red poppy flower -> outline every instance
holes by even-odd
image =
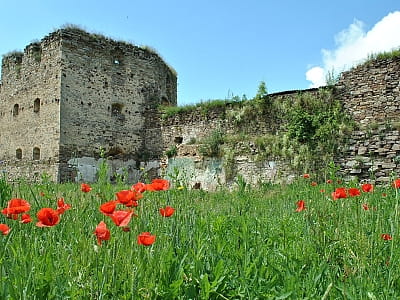
[[[175,209],[170,206],[166,206],[165,208],[160,208],[159,210],[161,215],[165,217],[169,217],[173,215],[175,211]]]
[[[313,181],[312,183],[311,181],[311,186],[317,186],[317,182]]]
[[[142,193],[146,191],[146,184],[142,183],[143,182],[139,182],[137,183],[133,185],[132,184],[131,190],[133,190],[139,193]]]
[[[358,196],[362,194],[361,193],[359,189],[355,188],[349,188],[348,191],[349,196],[352,197]]]
[[[94,232],[97,238],[98,245],[101,245],[102,241],[111,239],[110,238],[110,233],[109,229],[107,229],[106,223],[103,221],[101,221],[97,226]]]
[[[373,192],[374,186],[372,184],[368,183],[364,184],[361,187],[361,189],[365,192]]]
[[[395,180],[394,180],[392,184],[393,187],[396,188],[400,188],[400,178]]]
[[[43,208],[38,211],[37,216],[39,222],[36,223],[36,226],[41,227],[50,227],[58,224],[60,220],[60,219],[59,215],[57,211],[51,208]]]
[[[20,222],[24,224],[32,222],[31,216],[28,214],[22,214],[21,216],[21,220]]]
[[[385,197],[388,195],[386,193],[382,193],[382,196]]]
[[[30,210],[30,205],[26,200],[17,198],[12,198],[8,203],[7,207],[2,210],[3,211],[1,212],[9,218],[17,219],[18,218],[18,214],[26,212]]]
[[[6,224],[0,224],[0,233],[1,231],[3,235],[7,235],[10,231],[10,229],[8,225]]]
[[[131,218],[134,214],[133,210],[118,210],[120,211],[115,211],[111,214],[109,216],[117,226],[122,227],[126,227],[129,223],[131,219]]]
[[[325,193],[325,189],[320,189],[321,194],[322,193]]]
[[[169,181],[165,179],[156,179],[152,180],[151,184],[147,184],[146,186],[146,190],[149,191],[157,191],[168,190],[169,188]]]
[[[325,182],[328,184],[332,184],[333,182],[333,180],[329,179]]]
[[[156,238],[156,236],[154,235],[152,235],[148,232],[144,232],[139,235],[137,241],[138,245],[150,246],[151,245],[155,242]]]
[[[369,208],[367,204],[365,202],[363,205],[362,203],[362,208],[365,210],[369,210]]]
[[[102,204],[101,206],[100,204],[100,210],[103,214],[108,216],[108,215],[112,214],[115,210],[118,202],[117,200],[113,200]]]
[[[334,192],[332,192],[333,201],[334,200],[336,200],[340,198],[347,198],[347,194],[346,189],[342,187],[343,188],[336,188]]]
[[[296,202],[297,207],[296,212],[300,212],[306,209],[305,205],[305,201],[304,200],[300,200]]]
[[[390,234],[382,234],[381,237],[383,240],[392,240],[392,238]]]
[[[82,183],[81,186],[81,191],[87,193],[91,191],[92,189],[90,185],[85,183]]]
[[[64,202],[64,198],[59,198],[57,201],[57,210],[58,214],[62,214],[66,211],[64,210],[69,210],[71,207],[71,205]]]
[[[123,204],[128,207],[137,206],[139,204],[136,202],[144,196],[140,193],[136,191],[130,190],[123,190],[116,193],[117,199],[119,203]]]
[[[302,175],[304,179],[305,177],[306,179],[310,178],[310,174],[306,173]]]

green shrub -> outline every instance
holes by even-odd
[[[171,146],[168,150],[165,151],[165,155],[169,158],[175,157],[177,154],[177,147],[175,145]]]
[[[220,148],[224,143],[224,135],[221,130],[218,129],[213,131],[210,135],[203,139],[199,148],[199,152],[204,156],[211,157],[219,157],[221,153]]]

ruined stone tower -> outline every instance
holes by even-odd
[[[161,134],[157,129],[156,107],[160,104],[176,105],[177,91],[177,82],[176,73],[153,51],[123,42],[118,42],[99,35],[91,34],[76,28],[67,28],[55,31],[38,42],[30,44],[21,53],[17,52],[4,56],[2,62],[2,75],[0,89],[0,170],[7,172],[10,179],[22,176],[31,178],[46,173],[55,181],[95,180],[97,166],[102,152],[108,157],[115,171],[123,169],[130,175],[134,174],[140,165],[158,157],[162,148]]]

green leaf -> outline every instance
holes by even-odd
[[[276,300],[278,300],[287,299],[293,292],[294,291],[289,291],[291,292],[288,292],[276,298]]]
[[[209,299],[210,292],[211,290],[211,286],[208,279],[208,274],[204,274],[200,276],[201,280],[200,282],[201,290],[201,299]]]

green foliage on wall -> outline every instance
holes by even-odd
[[[228,117],[236,125],[240,126],[242,134],[226,134],[223,150],[225,152],[234,150],[235,155],[249,154],[251,149],[245,147],[245,143],[254,145],[253,150],[257,161],[282,161],[288,164],[291,168],[300,172],[309,171],[319,172],[331,161],[345,140],[346,134],[353,130],[354,125],[348,116],[344,112],[340,101],[334,98],[334,89],[328,89],[321,89],[312,93],[308,92],[298,94],[281,101],[276,100],[272,102],[269,109],[264,115],[260,116],[260,108],[258,102],[248,102],[239,109],[228,113]],[[277,130],[271,130],[270,132],[261,134],[245,133],[251,131],[242,126],[253,127],[267,118],[274,120],[281,120]],[[232,166],[232,159],[228,165]]]
[[[334,90],[330,88],[328,89],[321,89],[316,93],[299,93],[289,101],[285,101],[281,103],[274,103],[278,111],[280,111],[281,117],[285,119],[282,133],[278,134],[269,134],[256,140],[256,144],[260,147],[261,153],[261,158],[271,157],[275,157],[283,159],[287,161],[296,169],[304,171],[313,170],[315,171],[325,166],[333,159],[334,155],[338,150],[345,140],[346,134],[352,130],[354,125],[349,117],[343,110],[342,103],[334,98]]]
[[[322,90],[321,88],[318,95],[315,96],[311,94],[303,93],[299,93],[292,103],[286,103],[287,121],[287,131],[290,138],[301,143],[307,144],[313,148],[323,145],[324,149],[333,147],[332,143],[335,143],[339,131],[340,125],[348,119],[342,110],[340,102],[334,99],[330,90]],[[329,144],[325,145],[327,141]]]
[[[227,107],[226,103],[208,104],[208,108],[218,105],[224,105],[225,109],[222,115],[224,119],[219,129],[211,131],[205,138],[196,141],[199,146],[199,153],[206,157],[222,157],[225,162],[226,175],[232,180],[236,174],[235,157],[241,155],[249,155],[256,161],[282,161],[292,169],[299,172],[316,172],[326,167],[333,158],[345,140],[346,134],[353,130],[353,125],[349,117],[345,114],[341,102],[334,97],[334,87],[323,88],[315,90],[272,96],[268,95],[265,84],[261,82],[256,97],[251,100],[236,101]],[[205,113],[208,109],[202,108]]]
[[[202,102],[195,104],[190,104],[182,106],[160,106],[159,109],[162,115],[162,119],[167,119],[173,117],[177,115],[193,112],[197,110],[202,114],[206,115],[212,110],[218,108],[222,108],[226,106],[231,101],[227,100],[223,100],[218,99],[214,100],[210,100]]]
[[[383,60],[396,58],[400,57],[400,48],[390,51],[384,52],[369,55],[365,63],[367,64],[375,60]]]
[[[165,151],[165,155],[169,158],[175,157],[177,154],[178,153],[176,145],[171,146],[168,150]]]
[[[221,155],[221,147],[224,143],[224,136],[223,132],[219,129],[218,129],[211,131],[211,134],[200,141],[199,151],[203,156],[212,157],[220,157]]]

